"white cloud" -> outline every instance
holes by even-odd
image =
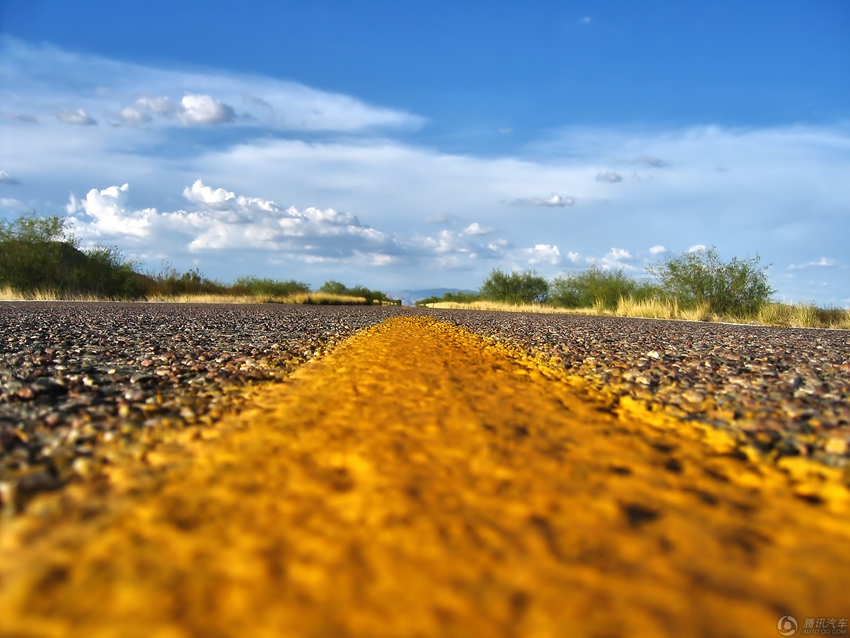
[[[136,105],[142,109],[149,111],[158,115],[164,115],[166,116],[175,114],[178,109],[167,96],[161,96],[152,98],[146,97],[141,97],[136,100]]]
[[[615,183],[619,182],[623,179],[621,175],[615,172],[611,171],[606,172],[597,174],[596,180],[602,182]]]
[[[634,270],[635,268],[629,264],[624,262],[632,261],[634,257],[628,250],[614,247],[612,247],[610,251],[603,256],[600,261],[601,268],[605,270],[623,269]]]
[[[20,183],[18,180],[9,175],[6,171],[0,170],[0,184],[7,185],[19,185]]]
[[[583,17],[579,19],[579,23],[583,25],[585,25],[590,24],[592,20],[590,16],[583,16]]]
[[[504,135],[508,135],[512,133],[513,129],[510,127],[499,127],[499,132]]]
[[[202,95],[189,93],[182,98],[180,116],[182,122],[190,124],[218,124],[232,121],[235,117],[235,113],[232,107],[207,95]]]
[[[690,247],[686,252],[691,253],[703,251],[707,250],[706,246],[702,244],[695,244]]]
[[[649,249],[649,253],[654,256],[657,255],[667,252],[667,249],[662,245],[654,245]]]
[[[11,209],[16,210],[24,208],[24,204],[20,201],[16,199],[12,198],[0,198],[0,208]]]
[[[798,270],[816,267],[833,267],[837,265],[836,260],[830,258],[822,257],[818,260],[801,264],[792,264],[788,266],[788,270]]]
[[[120,110],[119,116],[121,123],[130,126],[136,126],[146,124],[151,121],[151,115],[132,107],[125,107]]]
[[[261,126],[274,130],[301,131],[329,131],[353,133],[381,128],[417,129],[425,122],[424,118],[404,111],[371,105],[348,95],[318,90],[296,82],[278,80],[262,76],[237,75],[225,72],[199,72],[160,68],[127,63],[92,55],[74,53],[46,44],[37,46],[6,36],[0,44],[0,55],[4,63],[4,91],[25,96],[27,109],[6,110],[6,118],[29,112],[33,116],[52,114],[56,103],[74,101],[79,108],[75,111],[63,110],[58,117],[62,122],[77,124],[96,124],[89,112],[119,113],[126,108],[156,116],[154,124],[163,126],[230,123],[234,125]],[[246,117],[237,117],[232,104],[245,104]],[[132,117],[125,122],[118,116],[115,123],[138,124]]]
[[[568,260],[573,263],[577,263],[579,262],[581,258],[579,253],[575,252],[568,252],[567,255]]]
[[[101,190],[91,189],[83,201],[72,195],[66,208],[75,231],[85,240],[118,237],[144,239],[148,244],[172,242],[176,233],[189,251],[234,250],[285,251],[308,254],[325,259],[333,259],[361,254],[390,254],[376,249],[397,249],[384,233],[362,225],[354,215],[329,209],[323,210],[311,207],[301,211],[293,207],[284,209],[271,200],[241,196],[221,188],[210,188],[198,180],[182,191],[185,199],[194,205],[190,211],[159,212],[154,208],[133,211],[127,204],[129,185],[114,186]],[[377,260],[389,264],[384,256]]]
[[[517,205],[528,205],[550,207],[562,207],[574,205],[575,201],[574,197],[563,197],[557,194],[553,194],[550,198],[545,198],[539,197],[516,199],[511,202]]]
[[[481,226],[478,222],[474,222],[465,228],[463,232],[467,235],[485,235],[493,233],[495,229]]]
[[[123,236],[146,237],[150,234],[151,217],[156,215],[156,209],[149,209],[133,212],[129,211],[126,206],[129,183],[122,186],[114,186],[101,190],[91,189],[84,200],[79,200],[72,194],[66,210],[71,216],[72,226],[82,235],[87,238],[94,238]],[[74,216],[78,213],[83,213],[80,217]],[[86,221],[83,217],[88,217],[90,221]]]
[[[561,261],[561,255],[559,249],[556,245],[538,244],[533,247],[522,251],[526,256],[528,263],[532,265],[539,264],[558,265]]]
[[[83,108],[72,111],[63,108],[58,115],[58,119],[63,122],[69,124],[88,126],[97,124],[97,121],[85,112]]]

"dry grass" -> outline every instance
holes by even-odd
[[[363,297],[355,297],[317,292],[297,293],[283,297],[267,295],[221,295],[205,294],[166,296],[153,296],[147,299],[151,302],[184,303],[224,303],[239,304],[270,303],[304,305],[364,305],[367,300]]]
[[[52,290],[40,290],[29,293],[22,293],[7,286],[0,289],[0,301],[101,301],[102,298],[91,295],[78,294],[70,295],[61,295],[57,292]]]
[[[817,307],[813,305],[802,303],[791,305],[792,304],[771,303],[764,307],[758,314],[757,320],[768,325],[800,327],[822,327],[819,317],[819,311]]]
[[[364,305],[366,301],[365,297],[355,297],[319,292],[313,292],[309,293],[297,293],[281,299],[277,303],[303,304],[330,305]]]
[[[850,329],[850,309],[820,309],[810,304],[770,304],[764,308],[755,316],[746,317],[716,316],[705,304],[692,308],[681,308],[676,300],[652,299],[639,301],[631,298],[620,298],[617,308],[613,311],[605,308],[600,302],[591,308],[571,309],[559,308],[542,304],[520,305],[483,301],[479,301],[466,304],[455,302],[439,302],[426,305],[430,308],[480,310],[561,314],[600,315],[695,321],[722,321],[736,323],[754,323],[772,326],[829,328],[838,329]]]
[[[593,314],[593,309],[577,309],[557,308],[552,306],[540,304],[512,304],[488,301],[476,301],[470,303],[448,302],[437,302],[425,305],[429,308],[483,310],[510,312],[528,312],[558,314]]]
[[[364,305],[367,300],[363,297],[354,297],[317,292],[315,293],[298,293],[284,297],[277,297],[269,295],[226,295],[206,294],[156,295],[150,297],[145,301],[155,303],[215,303],[238,304],[272,303],[287,304],[344,305]],[[0,288],[0,300],[15,301],[104,301],[103,298],[90,295],[61,295],[55,291],[37,291],[32,293],[24,294],[10,288]]]

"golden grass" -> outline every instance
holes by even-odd
[[[281,299],[277,303],[304,304],[335,305],[364,305],[367,299],[363,297],[356,297],[319,292],[312,292],[310,293],[297,293]]]
[[[297,293],[283,297],[268,295],[229,295],[195,294],[168,296],[160,295],[148,297],[147,301],[165,303],[220,303],[243,304],[266,303],[305,305],[364,305],[367,300],[363,297],[355,297],[318,292]]]
[[[701,304],[693,308],[680,308],[677,300],[659,299],[636,300],[632,298],[626,298],[620,297],[617,308],[613,313],[618,316],[664,319],[673,319],[695,321],[711,321],[715,319],[707,304]]]
[[[765,306],[758,314],[758,321],[769,325],[801,327],[822,327],[819,316],[818,308],[814,305],[802,303],[793,304],[772,303]]]
[[[103,299],[92,295],[80,294],[62,295],[53,290],[39,290],[29,293],[23,293],[7,286],[0,289],[0,301],[98,301]]]
[[[630,298],[620,298],[617,308],[613,311],[605,308],[601,302],[589,308],[567,309],[544,304],[511,304],[487,301],[478,301],[470,303],[442,302],[427,304],[428,308],[503,311],[508,312],[526,312],[556,314],[599,315],[661,319],[670,319],[691,321],[744,323],[790,327],[811,327],[841,329],[850,329],[850,309],[834,309],[824,310],[810,304],[783,304],[773,303],[766,306],[756,315],[743,317],[733,316],[720,316],[713,314],[706,303],[693,308],[681,308],[676,300],[659,299],[637,300]]]
[[[306,305],[310,304],[321,305],[366,305],[366,298],[346,296],[319,292],[313,293],[298,293],[283,297],[265,295],[188,294],[176,295],[154,295],[143,301],[154,303],[208,303],[244,304],[267,303]],[[36,291],[32,293],[22,293],[7,286],[0,289],[0,300],[7,301],[104,301],[104,298],[91,295],[62,295],[55,291]]]
[[[577,309],[557,308],[553,306],[541,304],[512,304],[489,301],[476,301],[470,303],[448,302],[438,302],[426,304],[427,308],[482,310],[510,312],[528,312],[558,314],[593,314],[593,309]]]

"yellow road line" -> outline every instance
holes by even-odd
[[[116,465],[107,480],[76,486],[35,502],[29,514],[7,524],[0,535],[0,635],[29,636],[618,636],[774,636],[778,617],[848,617],[850,582],[850,521],[847,490],[835,472],[789,474],[741,453],[724,435],[640,411],[615,409],[602,397],[589,396],[532,362],[521,363],[467,331],[425,317],[395,318],[356,336],[288,383],[268,387],[252,409],[209,430],[195,428],[171,433],[143,464]]]

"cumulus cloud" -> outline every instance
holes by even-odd
[[[670,166],[669,163],[659,158],[653,156],[645,155],[635,159],[635,162],[647,164],[647,165],[658,168],[665,168]]]
[[[59,112],[58,119],[61,121],[68,124],[81,125],[83,126],[96,125],[97,121],[86,113],[84,109],[81,108],[74,111],[63,109]]]
[[[654,256],[657,255],[667,252],[667,249],[662,245],[654,245],[649,249],[649,253]]]
[[[190,94],[184,96],[181,101],[180,117],[183,122],[189,124],[218,124],[232,121],[235,117],[235,113],[232,107],[208,95]]]
[[[0,184],[7,185],[19,185],[20,183],[18,180],[9,175],[6,171],[0,170]]]
[[[385,234],[361,224],[354,214],[327,209],[308,208],[302,211],[292,207],[284,209],[272,200],[239,195],[221,188],[212,188],[198,180],[183,190],[183,197],[192,205],[190,209],[162,213],[153,208],[133,211],[127,204],[129,185],[113,186],[102,190],[92,189],[82,201],[72,195],[66,208],[75,231],[85,239],[108,237],[142,238],[148,241],[167,241],[178,233],[188,251],[241,250],[282,251],[329,259],[368,255],[372,263],[389,263],[387,255],[391,255],[395,245]]]
[[[557,194],[553,194],[551,197],[547,198],[538,197],[517,199],[510,202],[516,205],[528,205],[550,207],[560,207],[571,206],[575,204],[575,199],[571,197],[563,197]]]
[[[179,104],[175,104],[168,96],[144,97],[136,99],[132,106],[126,106],[120,110],[119,119],[122,124],[133,126],[151,123],[155,117],[166,120],[175,118],[184,125],[213,125],[231,122],[237,118],[233,107],[209,95],[203,94],[187,93],[181,100]]]
[[[703,251],[707,250],[706,246],[702,244],[695,244],[690,247],[686,252],[691,253]]]
[[[579,253],[573,252],[568,252],[567,255],[568,260],[573,263],[577,263],[579,262],[581,258]]]
[[[816,267],[833,267],[837,265],[836,260],[830,258],[822,257],[818,260],[801,264],[792,264],[787,268],[790,270],[798,270]]]
[[[614,247],[601,258],[600,262],[602,269],[606,270],[623,269],[632,270],[635,268],[626,262],[633,260],[634,257],[628,250]]]
[[[615,172],[611,171],[598,173],[595,180],[602,182],[614,183],[619,182],[623,179],[621,175]]]
[[[133,107],[124,107],[119,113],[119,117],[120,123],[129,126],[137,126],[149,123],[152,119],[149,113],[147,113]]]
[[[525,255],[528,263],[532,265],[539,264],[558,265],[561,261],[561,255],[558,246],[545,244],[536,244],[533,248],[523,249]]]
[[[178,108],[167,96],[160,96],[151,98],[147,97],[141,97],[136,100],[136,105],[140,108],[155,114],[168,116],[177,112]]]
[[[122,186],[113,186],[102,190],[91,189],[83,200],[79,200],[72,194],[66,210],[71,216],[71,225],[86,237],[94,238],[124,236],[145,237],[150,233],[151,217],[156,215],[156,209],[148,209],[134,212],[127,209],[127,198],[129,183]]]
[[[478,222],[474,222],[465,228],[463,232],[467,235],[485,235],[493,233],[495,229],[481,226]]]

